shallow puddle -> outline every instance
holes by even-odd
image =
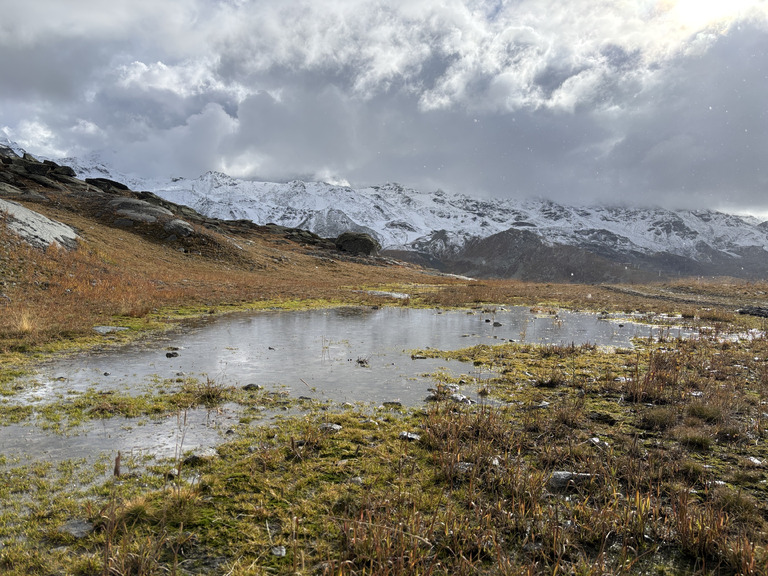
[[[137,394],[158,389],[164,380],[176,381],[179,377],[210,378],[225,386],[261,385],[267,389],[288,390],[292,396],[343,402],[379,404],[394,401],[410,406],[423,401],[433,383],[427,375],[442,370],[457,374],[467,373],[478,379],[490,376],[465,363],[436,359],[412,359],[411,350],[429,348],[449,350],[480,344],[497,344],[507,340],[547,344],[591,343],[606,346],[629,347],[634,336],[648,337],[654,329],[646,325],[602,320],[591,314],[561,312],[557,315],[537,316],[522,306],[488,313],[391,307],[373,308],[356,307],[292,312],[265,312],[229,315],[190,324],[153,342],[72,356],[40,367],[38,374],[24,383],[25,390],[8,401],[42,405],[91,388]],[[114,418],[89,423],[62,436],[45,432],[30,424],[0,427],[0,448],[6,455],[36,452],[43,458],[77,457],[107,451],[147,451],[170,457],[181,443],[185,449],[218,443],[224,421],[237,422],[237,407],[224,407],[214,415],[203,409],[188,412],[187,423],[180,427],[175,416],[159,420]],[[468,386],[460,392],[475,399],[476,386]]]
[[[420,376],[444,368],[459,373],[473,370],[471,366],[444,360],[413,360],[410,352],[416,348],[457,349],[482,343],[497,344],[506,340],[552,344],[591,343],[599,345],[629,347],[634,336],[649,336],[651,327],[630,323],[621,324],[598,319],[595,315],[561,312],[556,316],[535,316],[527,308],[518,307],[490,314],[403,308],[345,308],[290,312],[266,312],[230,315],[188,326],[165,337],[164,341],[96,353],[81,354],[42,367],[36,377],[37,385],[18,397],[26,402],[45,401],[70,392],[92,388],[142,394],[157,387],[158,382],[183,376],[212,379],[224,385],[255,384],[289,390],[294,395],[332,401],[378,403],[391,400],[414,405],[426,396],[425,380]]]

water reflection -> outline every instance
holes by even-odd
[[[425,382],[420,375],[442,369],[460,373],[469,369],[464,364],[442,360],[411,360],[410,351],[416,348],[456,349],[481,343],[497,344],[506,340],[553,344],[588,343],[613,346],[630,346],[633,336],[647,336],[650,329],[646,326],[603,321],[590,314],[561,312],[556,316],[538,316],[521,307],[487,313],[399,308],[368,308],[356,307],[296,312],[268,312],[232,315],[189,326],[152,345],[133,346],[100,354],[91,353],[72,357],[42,368],[38,380],[40,385],[23,400],[42,401],[70,391],[81,391],[91,387],[137,393],[156,387],[158,381],[177,378],[181,375],[212,378],[227,385],[259,384],[268,387],[285,387],[297,395],[338,401],[379,403],[390,399],[413,405],[425,396]]]
[[[191,324],[152,342],[73,356],[42,366],[26,390],[7,401],[44,404],[90,388],[136,394],[170,387],[180,377],[210,377],[225,385],[254,384],[320,400],[379,404],[394,400],[410,406],[422,402],[433,381],[425,375],[441,370],[483,378],[471,365],[436,359],[412,360],[411,351],[416,348],[457,349],[479,344],[497,344],[507,340],[547,344],[591,343],[606,346],[629,347],[634,336],[648,337],[653,329],[645,325],[602,320],[594,315],[564,312],[540,317],[521,307],[485,312],[448,311],[402,308],[370,308],[357,307],[295,312],[266,312],[231,315]],[[236,423],[240,410],[235,406],[219,407],[214,419],[204,410],[191,410],[181,428],[174,415],[158,420],[113,418],[89,423],[60,437],[29,424],[0,427],[0,449],[5,455],[36,454],[36,458],[59,459],[119,450],[172,456],[181,443],[186,448],[216,445],[224,428]],[[477,386],[467,386],[461,393],[475,399]]]

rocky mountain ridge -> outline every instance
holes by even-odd
[[[322,237],[336,237],[346,231],[364,232],[375,238],[388,253],[450,272],[482,276],[496,276],[551,280],[606,281],[697,275],[728,275],[753,279],[768,274],[768,221],[709,210],[670,210],[650,208],[567,206],[544,200],[481,199],[442,191],[422,192],[394,183],[357,189],[319,182],[296,181],[280,183],[239,180],[219,172],[208,172],[197,178],[146,179],[118,173],[94,155],[83,159],[68,158],[57,161],[72,167],[79,177],[105,177],[124,182],[134,190],[147,190],[168,201],[187,206],[208,217],[226,220],[243,220],[307,230]]]

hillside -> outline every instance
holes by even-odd
[[[157,314],[174,306],[181,317],[192,310],[204,311],[209,307],[268,304],[274,300],[309,299],[350,302],[382,300],[354,290],[360,286],[425,280],[425,272],[392,259],[355,252],[355,245],[340,245],[303,230],[278,226],[258,226],[249,221],[224,221],[204,216],[191,209],[169,202],[150,193],[133,191],[121,183],[106,179],[77,180],[72,169],[50,161],[41,162],[29,156],[20,157],[12,150],[0,147],[0,310],[0,351],[65,337],[91,334],[93,326],[110,322],[117,316],[150,323],[157,320]]]

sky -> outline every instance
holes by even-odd
[[[147,177],[196,177],[211,169],[236,177],[270,181],[317,180],[361,186],[396,182],[425,191],[440,189],[478,197],[545,198],[568,204],[634,205],[694,209],[710,208],[768,216],[768,0],[109,0],[0,0],[0,133],[35,154],[54,158],[98,153],[120,171]]]

